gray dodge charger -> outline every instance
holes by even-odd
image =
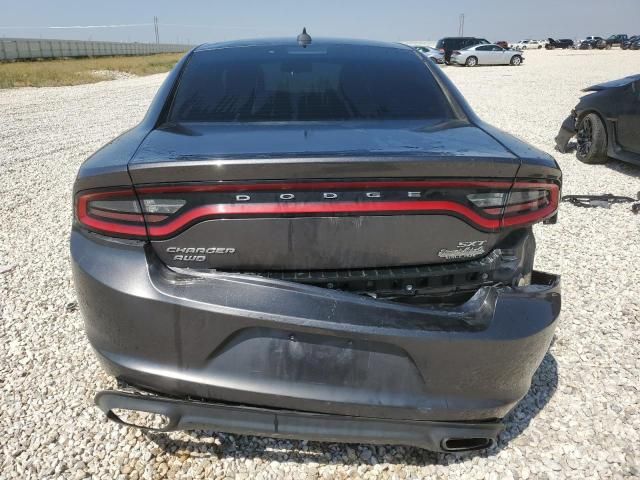
[[[193,49],[177,64],[157,93],[143,122],[100,149],[81,166],[74,187],[74,223],[70,241],[75,285],[89,339],[105,369],[118,380],[119,390],[100,391],[95,403],[114,421],[131,424],[120,412],[153,413],[159,424],[133,423],[160,430],[201,429],[299,439],[412,445],[438,451],[478,450],[492,445],[503,428],[502,420],[524,395],[551,342],[560,310],[559,277],[535,270],[533,224],[555,222],[562,175],[554,158],[482,122],[437,65],[404,45],[348,40],[313,40],[306,34],[297,38],[206,44]]]

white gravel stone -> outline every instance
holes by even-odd
[[[116,384],[102,372],[86,340],[71,280],[68,247],[71,212],[71,187],[79,164],[93,151],[141,119],[164,74],[74,87],[0,90],[0,319],[0,478],[322,478],[421,478],[435,476],[457,478],[624,478],[640,476],[640,413],[638,383],[640,367],[640,216],[633,216],[627,204],[606,209],[582,209],[563,203],[558,225],[535,227],[538,240],[537,268],[563,275],[563,313],[554,344],[534,379],[531,391],[507,419],[508,427],[498,446],[482,454],[440,455],[412,448],[341,445],[266,439],[202,432],[150,435],[108,423],[91,401],[96,391]],[[640,168],[613,161],[603,166],[584,166],[571,154],[553,153],[553,137],[587,85],[640,72],[640,54],[615,50],[607,51],[581,51],[527,52],[524,67],[444,68],[482,118],[556,156],[564,172],[564,193],[610,193],[633,196],[640,190]]]

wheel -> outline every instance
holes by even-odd
[[[579,160],[588,164],[602,164],[607,162],[607,136],[605,128],[599,116],[593,112],[581,118],[577,130],[577,150],[576,155]]]
[[[477,65],[478,61],[476,57],[472,56],[468,57],[465,63],[466,66],[470,67],[474,67]]]
[[[510,65],[514,66],[518,66],[521,65],[522,62],[522,58],[518,55],[514,55],[511,59],[510,61]]]
[[[609,50],[613,47],[612,46],[611,44],[607,44],[605,48],[608,50]]]
[[[539,44],[538,49],[542,49],[542,45],[540,45]]]

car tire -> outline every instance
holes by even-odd
[[[608,161],[607,152],[607,135],[604,124],[598,115],[594,113],[586,114],[579,122],[577,129],[577,148],[576,155],[579,160],[587,164],[603,164]]]
[[[609,50],[613,47],[612,46],[611,44],[607,44],[605,48],[608,50]]]
[[[465,62],[465,65],[468,67],[473,67],[477,66],[478,61],[476,57],[474,56],[469,56]]]
[[[520,66],[522,63],[522,57],[519,55],[515,55],[511,58],[510,63],[510,65],[515,66]]]

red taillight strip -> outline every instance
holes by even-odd
[[[102,233],[123,235],[142,238],[146,237],[146,230],[144,225],[133,225],[99,220],[79,212],[78,217],[79,221],[85,226],[92,230]]]
[[[88,211],[89,201],[108,198],[136,198],[133,189],[123,189],[83,193],[79,194],[76,201],[76,214],[79,221],[88,228],[102,233],[144,238],[148,234],[153,239],[164,238],[174,235],[187,226],[200,220],[230,216],[254,215],[341,214],[432,213],[455,214],[483,230],[494,231],[507,227],[531,224],[552,216],[557,210],[559,198],[559,186],[553,183],[489,181],[445,181],[348,181],[239,184],[179,185],[142,187],[137,190],[141,195],[185,192],[233,192],[281,190],[298,191],[393,188],[474,188],[511,190],[516,189],[542,189],[550,191],[549,204],[542,209],[520,215],[507,207],[506,212],[516,214],[502,218],[488,218],[482,215],[495,213],[488,209],[480,214],[470,207],[454,201],[426,200],[347,202],[340,201],[297,203],[214,204],[198,206],[191,209],[186,208],[165,224],[157,225],[150,223],[164,220],[158,215],[146,215],[146,228],[139,214],[95,212],[101,216],[133,223],[124,223],[97,218]]]
[[[138,189],[140,194],[190,192],[229,192],[283,190],[293,191],[307,190],[382,188],[441,188],[546,189],[550,191],[550,203],[548,207],[532,213],[510,217],[506,223],[498,218],[486,218],[467,206],[451,201],[396,201],[304,203],[218,204],[201,206],[185,211],[164,225],[148,225],[149,235],[153,238],[165,238],[175,234],[190,224],[209,218],[218,218],[226,216],[260,215],[333,214],[342,213],[357,214],[372,213],[452,213],[457,214],[483,230],[496,231],[502,226],[523,225],[537,221],[552,215],[557,208],[558,186],[554,184],[531,182],[520,182],[516,183],[496,181],[367,181],[365,182],[321,182],[271,183],[232,185],[189,185],[146,187]]]
[[[124,221],[133,222],[144,222],[144,218],[142,214],[132,213],[124,213],[112,211],[97,209],[93,208],[89,208],[89,215],[92,217],[102,217],[108,219],[120,220]]]
[[[417,213],[432,213],[439,212],[459,214],[484,229],[493,230],[500,228],[500,220],[484,218],[470,208],[455,202],[447,201],[406,201],[388,202],[382,201],[380,202],[342,202],[320,203],[315,202],[303,203],[276,203],[250,204],[218,204],[201,206],[188,211],[166,224],[149,226],[149,234],[153,237],[165,237],[173,234],[192,222],[203,219],[231,215],[291,215],[295,214],[376,213],[406,212]]]

